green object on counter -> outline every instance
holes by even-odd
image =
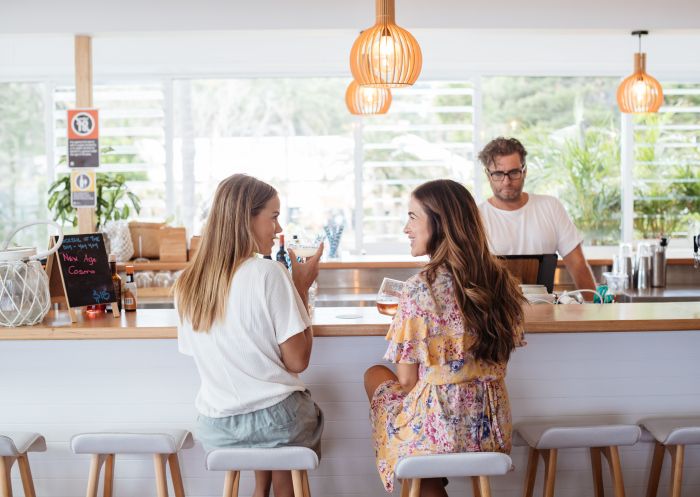
[[[614,295],[608,293],[608,285],[599,285],[596,290],[602,297],[604,303],[614,303]],[[594,295],[594,303],[599,303],[601,302],[600,298],[596,295]]]

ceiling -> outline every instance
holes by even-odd
[[[93,0],[89,2],[82,0],[0,0],[0,34],[43,33],[84,33],[91,34],[125,32],[273,29],[360,29],[372,25],[374,17],[374,0],[227,0],[119,0]],[[525,29],[611,29],[690,30],[700,29],[700,0],[532,0],[396,0],[397,23],[410,28]]]

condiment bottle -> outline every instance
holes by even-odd
[[[137,310],[137,287],[134,281],[134,265],[126,265],[126,282],[124,286],[123,297],[123,309],[128,312]]]
[[[118,309],[121,313],[122,309],[122,279],[119,275],[117,269],[117,263],[115,254],[109,254],[109,262],[112,275],[112,280],[114,288],[115,299],[118,306]]]

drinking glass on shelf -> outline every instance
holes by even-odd
[[[401,294],[403,290],[404,282],[388,278],[384,278],[378,293],[376,303],[378,311],[382,314],[389,316],[393,316],[396,314]]]
[[[135,274],[134,279],[135,285],[136,283],[137,288],[145,288],[153,286],[154,272],[150,271],[140,271]]]
[[[173,285],[173,280],[169,271],[164,271],[164,270],[156,273],[151,284],[155,287],[169,287]]]

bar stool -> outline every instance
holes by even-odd
[[[700,444],[700,417],[687,417],[683,418],[665,418],[644,420],[640,423],[655,438],[655,444],[646,495],[648,497],[655,497],[657,493],[665,449],[669,451],[671,458],[671,476],[670,497],[680,497],[681,492],[685,445]]]
[[[45,439],[41,434],[30,432],[11,432],[9,433],[0,433],[0,497],[12,497],[11,474],[11,469],[16,459],[18,463],[25,497],[35,497],[35,491],[28,458],[27,452],[42,452],[46,451],[46,444]]]
[[[185,497],[184,489],[177,455],[180,449],[185,449],[193,446],[193,439],[191,433],[186,430],[164,430],[157,432],[106,432],[84,433],[74,435],[71,440],[71,448],[75,454],[92,454],[87,491],[87,497],[96,497],[102,465],[105,465],[104,480],[104,497],[111,497],[113,493],[114,481],[114,467],[115,455],[124,453],[153,454],[157,492],[157,497],[167,497],[168,493],[166,477],[166,463],[169,463],[172,481],[176,497]]]
[[[397,462],[394,475],[402,481],[401,497],[418,497],[420,493],[421,480],[425,478],[460,477],[471,477],[474,497],[491,497],[489,476],[495,476],[504,475],[513,469],[511,458],[506,454],[494,452],[471,452],[467,453],[437,454],[404,457]]]
[[[280,447],[276,448],[227,448],[215,449],[209,452],[206,457],[206,469],[212,471],[227,471],[224,484],[223,497],[237,497],[240,478],[240,472],[245,470],[262,471],[289,470],[292,474],[294,497],[310,497],[310,492],[307,471],[318,468],[319,461],[316,453],[311,449],[304,447]]]
[[[553,497],[558,450],[568,448],[589,448],[591,458],[595,497],[603,497],[604,493],[602,477],[602,467],[601,454],[607,459],[613,483],[615,497],[625,497],[625,493],[618,446],[634,445],[641,437],[641,429],[636,425],[586,425],[576,426],[551,423],[524,423],[517,426],[517,431],[530,447],[526,475],[524,496],[529,497],[533,494],[539,455],[543,458],[545,465],[544,497]]]

